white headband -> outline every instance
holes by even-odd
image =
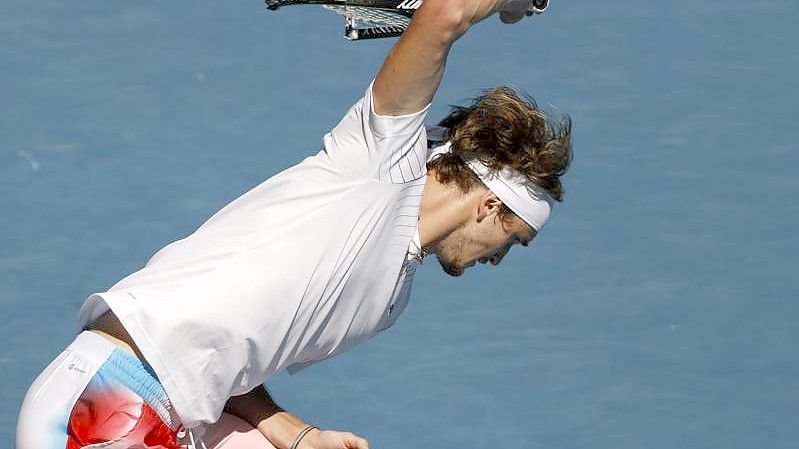
[[[494,171],[475,158],[465,162],[467,165],[488,188],[512,211],[535,230],[540,231],[546,223],[550,215],[554,200],[544,189],[516,170],[506,167],[499,171]],[[428,161],[441,154],[449,152],[451,148],[451,143],[447,142],[432,149]]]

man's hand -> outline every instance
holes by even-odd
[[[226,407],[228,412],[243,419],[261,432],[277,449],[290,449],[303,429],[307,428],[308,424],[301,419],[292,414],[287,412],[276,404],[264,387],[258,387],[243,395],[230,398]],[[350,432],[331,431],[327,430],[322,431],[314,428],[302,437],[296,449],[369,449],[368,441]]]
[[[508,2],[499,9],[499,15],[502,22],[507,24],[516,23],[527,15],[527,11],[531,8],[533,3],[532,0],[513,0]]]
[[[499,13],[500,19],[503,23],[515,23],[527,16],[527,12],[530,11],[534,4],[533,0],[481,0],[471,4],[471,7],[474,8],[474,15],[472,19],[472,24],[476,23],[495,13]]]
[[[367,440],[350,432],[345,432],[325,430],[322,431],[315,429],[306,435],[300,443],[297,449],[370,449]]]

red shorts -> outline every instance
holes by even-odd
[[[182,448],[177,442],[176,431],[167,426],[151,406],[133,392],[124,390],[108,391],[105,387],[91,384],[82,393],[72,410],[68,421],[66,449],[78,449],[101,443],[114,443],[106,447],[177,449]]]

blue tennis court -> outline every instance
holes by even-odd
[[[508,83],[532,94],[548,110],[573,116],[576,160],[565,179],[566,197],[545,229],[528,248],[515,247],[499,267],[478,266],[456,279],[444,275],[435,260],[426,261],[418,272],[410,304],[394,328],[350,352],[292,376],[282,374],[269,383],[278,403],[318,426],[351,430],[369,439],[372,448],[671,449],[675,448],[786,449],[797,447],[799,406],[799,284],[795,260],[799,244],[795,225],[799,220],[799,54],[796,50],[799,5],[789,0],[700,2],[554,0],[548,13],[508,28],[494,18],[477,26],[453,48],[445,79],[428,117],[435,120],[482,88]],[[318,151],[321,138],[365,90],[393,41],[344,41],[341,18],[314,6],[268,12],[260,2],[66,2],[5,0],[0,21],[0,309],[4,320],[0,332],[0,439],[13,446],[17,411],[29,383],[74,336],[78,307],[89,294],[103,290],[142,265],[158,248],[191,232],[220,207],[264,179]]]

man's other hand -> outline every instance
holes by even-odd
[[[306,435],[300,443],[298,449],[370,449],[367,440],[350,432],[346,432],[314,429]]]

